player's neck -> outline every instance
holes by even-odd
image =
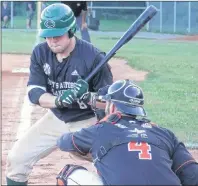
[[[63,59],[65,59],[70,56],[71,52],[74,50],[76,43],[76,41],[75,37],[72,37],[70,41],[70,43],[68,47],[65,51],[61,53],[57,53],[57,55],[56,55],[59,62],[63,62]]]

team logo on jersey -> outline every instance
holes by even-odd
[[[77,3],[77,7],[78,7],[82,4],[79,3]]]
[[[45,63],[43,66],[44,71],[46,75],[50,75],[51,71],[51,69],[49,65],[50,64]]]
[[[78,70],[75,70],[70,74],[74,76],[79,76],[78,72],[76,71]]]
[[[145,130],[140,130],[136,128],[134,130],[130,130],[128,131],[133,132],[139,134],[145,133]]]
[[[141,125],[141,127],[146,128],[152,128],[152,125],[149,123],[145,123]]]
[[[116,123],[115,125],[120,128],[127,128],[127,127],[119,123]]]
[[[44,23],[45,27],[48,28],[54,28],[55,26],[55,22],[52,20],[46,20]]]
[[[128,136],[126,137],[130,137],[137,138],[139,137],[144,138],[148,138],[148,137],[145,130],[140,130],[136,128],[133,130],[127,130],[133,134],[126,135]]]

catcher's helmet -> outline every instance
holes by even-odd
[[[146,113],[143,107],[144,101],[144,97],[141,88],[134,84],[132,81],[128,80],[120,80],[115,82],[108,88],[108,92],[106,96],[107,100],[112,101],[115,106],[116,106],[118,110],[126,114],[138,116],[146,116]]]
[[[70,38],[73,37],[74,34],[76,30],[76,19],[73,12],[70,7],[62,3],[55,3],[48,6],[42,11],[41,16],[40,25],[39,36],[44,38],[49,37],[63,36],[67,31]]]

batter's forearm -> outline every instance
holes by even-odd
[[[55,102],[56,98],[56,96],[51,95],[53,94],[48,93],[44,93],[39,99],[39,103],[41,107],[46,108],[56,108]]]

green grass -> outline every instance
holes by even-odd
[[[26,29],[26,16],[14,16],[13,21],[13,25],[15,26],[12,26],[16,29]],[[37,16],[35,12],[32,22],[32,25],[31,25],[33,29],[36,29],[37,21],[36,23],[37,19]],[[11,27],[9,24],[9,28]]]
[[[101,31],[110,31],[125,32],[133,22],[135,20],[127,20],[129,21],[123,20],[100,20],[100,24],[99,29]]]
[[[126,20],[128,21],[124,20],[100,20],[100,24],[99,29],[101,31],[122,31],[122,32],[126,31],[133,22],[135,20],[131,19]],[[26,16],[14,16],[13,23],[15,29],[25,29],[26,27]],[[37,22],[37,15],[35,14],[32,21],[32,28],[35,29],[36,29]],[[10,26],[9,27],[10,29]]]
[[[150,72],[147,79],[139,84],[143,89],[145,96],[145,107],[148,113],[150,119],[160,125],[168,128],[175,132],[181,140],[189,142],[198,142],[198,126],[197,122],[198,110],[198,54],[198,43],[192,42],[191,43],[168,41],[159,41],[151,40],[135,39],[123,47],[116,55],[118,57],[125,58],[133,68]],[[14,33],[8,32],[2,32],[2,53],[31,53],[36,37],[35,33],[23,32]],[[91,36],[93,42],[96,46],[105,51],[109,51],[117,41],[107,37],[106,38]]]
[[[5,32],[7,31],[3,32],[2,33],[2,52],[5,53],[30,53],[32,50],[34,46],[35,43],[36,45],[36,34],[35,32],[21,31],[15,31],[15,33],[11,32]]]

